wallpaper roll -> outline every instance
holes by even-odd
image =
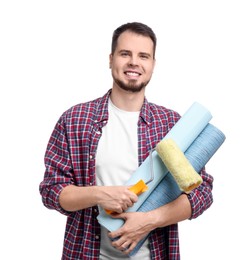
[[[210,121],[212,117],[211,113],[203,106],[197,102],[194,102],[191,106],[164,138],[172,138],[183,152],[185,152],[203,130]],[[132,207],[127,210],[127,212],[136,212],[146,199],[150,196],[152,192],[161,181],[167,174],[167,169],[155,150],[152,153],[152,162],[154,174],[154,180],[148,184],[148,190],[140,195],[138,200]],[[142,179],[146,182],[150,179],[150,159],[148,156],[145,161],[141,164],[128,181],[125,185],[133,185]],[[110,231],[114,231],[121,227],[124,222],[122,219],[114,219],[103,210],[102,209],[97,218],[100,224],[102,225]]]
[[[216,152],[225,140],[225,136],[219,129],[209,123],[205,128],[185,152],[186,157],[194,168],[196,172],[200,172],[201,170]],[[168,172],[165,177],[156,187],[150,195],[144,202],[141,206],[137,211],[142,212],[146,212],[154,209],[164,205],[176,199],[182,193],[180,189],[174,179],[172,175]],[[148,236],[141,241],[140,241],[133,251],[130,254],[130,256],[135,255],[138,251]]]

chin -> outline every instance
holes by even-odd
[[[125,84],[121,82],[117,82],[117,84],[119,87],[120,88],[126,91],[134,93],[139,92],[143,90],[147,84],[143,83],[139,84],[141,85],[131,84]]]

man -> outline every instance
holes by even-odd
[[[55,209],[68,216],[66,227],[62,259],[154,259],[158,260],[167,259],[175,260],[180,259],[177,223],[184,220],[195,218],[204,212],[212,203],[212,188],[213,178],[202,169],[201,174],[204,183],[188,195],[183,194],[172,202],[157,209],[147,212],[124,212],[137,201],[138,197],[124,185],[131,175],[144,160],[155,146],[169,131],[180,118],[178,112],[148,102],[145,96],[145,89],[151,78],[155,65],[156,36],[150,27],[144,24],[134,22],[125,24],[115,29],[112,40],[112,46],[109,62],[113,80],[112,88],[102,97],[95,100],[74,106],[62,114],[56,125],[49,141],[45,157],[45,163],[46,169],[44,179],[40,185],[40,192],[45,206],[51,209]],[[125,223],[121,228],[113,232],[109,232],[99,225],[97,218],[100,208],[111,210],[117,213],[113,217],[125,219]],[[132,251],[138,242],[151,232],[149,238],[134,257],[129,258],[128,254]]]

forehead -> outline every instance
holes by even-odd
[[[116,49],[118,51],[123,50],[127,50],[135,52],[143,52],[151,54],[153,54],[153,49],[154,45],[150,37],[137,34],[133,32],[129,31],[125,31],[119,36]]]

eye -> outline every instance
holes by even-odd
[[[129,52],[123,51],[121,52],[121,56],[122,56],[124,57],[129,56]]]
[[[141,53],[140,56],[140,58],[146,60],[150,58],[150,55],[146,53]]]
[[[143,59],[148,59],[150,57],[147,55],[141,55],[139,56]]]

